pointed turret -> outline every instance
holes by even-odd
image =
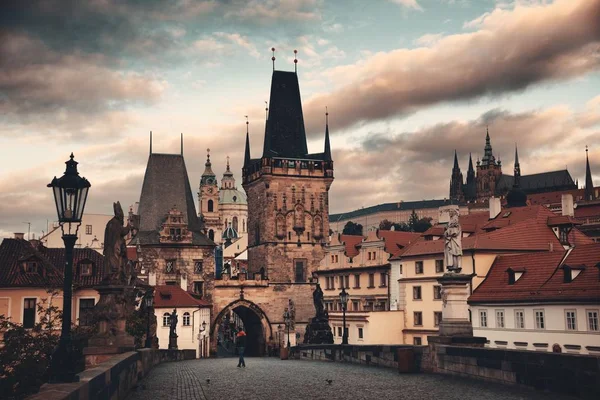
[[[586,145],[586,169],[585,186],[585,190],[584,195],[586,200],[594,200],[594,190],[591,171],[589,161],[588,152],[588,148]]]
[[[458,162],[457,153],[455,149],[454,159],[454,163],[452,171],[450,186],[450,200],[461,201],[464,199],[463,186],[463,176],[460,170]]]
[[[307,143],[304,123],[298,78],[297,74],[293,72],[273,71],[269,104],[268,121],[266,128],[263,157],[277,157],[304,158],[308,153]]]
[[[495,164],[495,158],[493,154],[489,132],[489,130],[486,126],[486,141],[484,149],[484,155],[481,161],[481,166],[486,166],[491,164]]]
[[[527,196],[524,191],[520,187],[520,176],[521,178],[520,166],[518,156],[518,150],[516,144],[515,147],[514,175],[513,187],[506,196],[507,202],[507,207],[523,207],[527,205]]]
[[[457,152],[455,148],[454,163],[453,169],[457,169],[457,170],[461,169],[459,167],[457,156]]]
[[[328,111],[326,111],[326,125],[325,134],[324,155],[324,161],[332,161],[329,133],[328,122]]]
[[[469,157],[469,163],[467,175],[467,184],[474,184],[475,182],[476,174],[475,176],[475,171],[473,165],[472,156],[470,152]]]
[[[216,185],[215,173],[212,170],[212,165],[210,159],[210,149],[207,149],[207,160],[205,164],[205,169],[202,175],[201,180],[201,185]]]
[[[519,161],[518,156],[518,149],[516,144],[515,147],[515,151],[514,172],[514,186],[519,188],[520,184],[520,180],[521,174]]]
[[[250,152],[249,132],[248,124],[249,125],[248,121],[247,120],[246,122],[247,128],[246,135],[245,152],[244,163],[244,167],[248,166],[249,163],[251,159]]]

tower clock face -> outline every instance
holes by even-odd
[[[207,189],[208,193],[212,193],[213,191],[213,189],[211,188],[209,188]],[[210,181],[209,183],[211,183]]]

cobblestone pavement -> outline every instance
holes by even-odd
[[[179,400],[197,399],[220,400],[261,400],[266,399],[301,400],[322,399],[334,400],[341,399],[433,399],[456,400],[480,399],[484,400],[535,399],[567,399],[571,398],[547,394],[532,390],[434,374],[398,374],[395,370],[347,364],[293,360],[281,360],[274,358],[246,358],[247,368],[237,368],[237,358],[222,358],[165,363],[154,368],[148,376],[129,397],[130,400],[170,399]],[[332,384],[327,383],[327,379],[332,379]]]

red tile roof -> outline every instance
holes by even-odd
[[[377,235],[384,240],[384,250],[389,254],[394,254],[411,243],[416,241],[420,239],[421,234],[417,233],[410,232],[398,231],[378,230]]]
[[[548,217],[547,222],[548,226],[570,225],[581,225],[581,222],[573,217],[561,215],[554,215],[556,216],[552,216]]]
[[[360,245],[364,239],[364,237],[359,235],[340,235],[340,240],[345,246],[345,255],[348,257],[355,257],[360,253],[359,248]]]
[[[600,217],[600,201],[597,202],[584,204],[578,204],[574,211],[576,218],[599,217]]]
[[[577,246],[569,252],[564,250],[540,253],[497,257],[486,278],[469,298],[469,303],[473,304],[499,302],[546,302],[551,301],[574,302],[588,301],[599,302],[600,298],[600,243]],[[585,266],[580,274],[569,283],[564,283],[564,265],[579,266]],[[525,273],[513,284],[509,285],[507,269],[525,268]]]
[[[0,245],[0,287],[62,287],[63,281],[65,258],[65,248],[47,248],[40,246],[36,248],[28,241],[19,239],[4,239]],[[101,283],[103,276],[103,268],[104,257],[94,250],[86,248],[74,248],[74,286],[91,287]],[[36,260],[42,267],[39,273],[24,273],[23,264],[24,260]],[[88,276],[81,276],[78,271],[78,264],[83,261],[90,261],[92,265],[92,274]]]
[[[183,290],[180,286],[174,285],[156,285],[154,293],[154,308],[166,308],[189,307],[211,307],[211,304],[203,300],[198,299],[194,297],[189,293]]]

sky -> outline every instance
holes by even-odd
[[[293,71],[294,48],[298,51],[298,71],[310,152],[322,152],[327,106],[336,178],[329,193],[331,214],[387,202],[448,197],[451,169],[455,148],[465,177],[469,154],[481,158],[488,126],[495,155],[501,159],[506,173],[512,174],[514,147],[518,145],[522,175],[567,168],[581,186],[585,181],[585,145],[589,146],[589,158],[596,186],[600,181],[600,0],[197,0],[3,0],[0,5],[0,238],[29,229],[38,234],[57,216],[48,182],[64,172],[64,162],[73,151],[81,174],[92,183],[85,212],[111,214],[113,201],[120,201],[125,209],[138,200],[149,151],[149,131],[153,132],[153,152],[178,153],[183,132],[186,166],[195,193],[209,148],[214,171],[221,176],[228,155],[239,186],[245,139],[245,115],[249,117],[252,157],[261,157],[266,103],[269,96],[272,69],[271,48],[275,47],[275,69]]]

